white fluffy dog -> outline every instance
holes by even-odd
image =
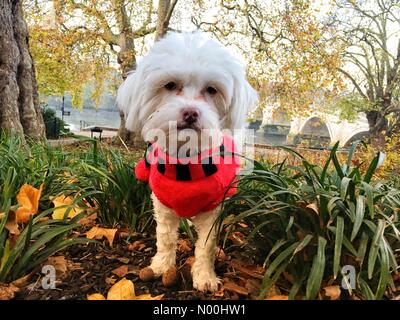
[[[155,44],[147,56],[140,61],[135,71],[129,75],[118,91],[117,100],[118,106],[125,113],[127,129],[141,134],[146,141],[153,142],[156,135],[158,146],[169,155],[180,155],[180,149],[183,149],[181,136],[189,137],[193,132],[200,134],[201,139],[189,139],[189,155],[186,149],[185,155],[192,156],[221,145],[224,129],[239,129],[243,127],[247,114],[257,102],[257,94],[246,80],[244,64],[230,53],[224,46],[200,33],[171,33]],[[189,215],[196,229],[198,237],[195,250],[195,261],[192,267],[193,286],[200,291],[214,291],[218,289],[219,280],[214,272],[214,264],[217,235],[213,226],[219,214],[219,205],[211,210],[193,215]],[[156,223],[157,251],[150,266],[156,276],[160,276],[175,266],[179,219],[185,214],[177,214],[176,210],[166,205],[166,201],[161,201],[154,191],[152,195]],[[164,133],[166,139],[160,138],[160,132]]]

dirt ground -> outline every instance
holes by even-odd
[[[217,253],[216,266],[216,273],[223,279],[224,289],[214,294],[206,294],[193,289],[191,281],[190,268],[188,261],[193,254],[193,247],[189,239],[181,239],[178,244],[177,260],[178,274],[176,284],[167,288],[163,284],[160,278],[147,282],[140,281],[139,274],[140,270],[150,264],[151,257],[155,254],[155,236],[145,233],[133,235],[130,239],[117,239],[111,248],[107,241],[85,245],[75,245],[57,255],[64,261],[64,266],[55,265],[57,272],[56,289],[42,289],[42,283],[43,275],[40,269],[35,271],[25,287],[16,295],[16,299],[39,300],[59,299],[63,300],[76,299],[86,299],[89,294],[100,293],[105,296],[112,285],[124,277],[134,283],[136,295],[147,294],[154,296],[164,294],[163,299],[185,299],[189,300],[226,299],[254,299],[258,293],[258,288],[261,282],[261,269],[254,268],[244,271],[246,277],[240,281],[243,271],[239,272],[233,266],[241,267],[234,257],[225,255],[220,249]],[[236,284],[241,282],[243,286]]]

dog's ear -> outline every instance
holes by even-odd
[[[138,71],[131,72],[125,80],[121,85],[118,90],[116,99],[118,107],[124,114],[125,118],[125,126],[129,131],[136,132],[140,132],[140,124],[139,113],[140,107],[142,103],[142,94],[140,90],[140,70]]]
[[[247,81],[243,74],[234,77],[234,89],[230,108],[228,112],[226,126],[231,130],[243,128],[247,117],[248,113],[254,110],[258,101],[258,94]]]

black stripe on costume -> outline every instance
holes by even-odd
[[[157,166],[157,171],[162,174],[165,174],[166,168],[165,169],[165,164],[161,163],[158,163]]]
[[[220,155],[223,159],[224,158],[225,152],[225,148],[223,144],[221,144],[219,151],[220,151]]]
[[[176,180],[181,181],[188,181],[192,180],[189,167],[188,165],[178,164],[176,166]]]
[[[210,176],[215,173],[217,172],[217,166],[215,164],[211,163],[203,163],[202,166],[203,171],[206,177]]]
[[[151,143],[149,143],[148,146],[145,151],[145,157],[144,155],[145,164],[146,168],[149,168],[151,164],[150,163],[148,160],[148,159],[147,155],[151,153],[153,147]]]

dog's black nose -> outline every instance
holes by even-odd
[[[188,124],[189,125],[193,124],[198,121],[199,113],[197,109],[189,108],[191,109],[184,109],[183,112],[183,118],[184,122]]]

